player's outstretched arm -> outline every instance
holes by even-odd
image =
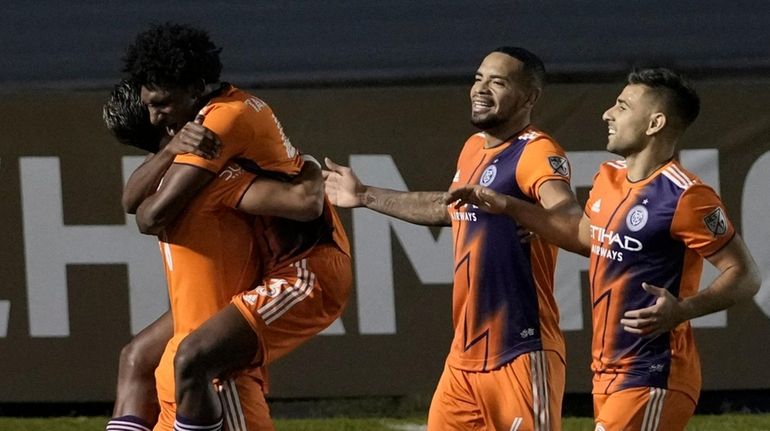
[[[644,336],[655,336],[673,329],[680,324],[691,319],[726,309],[735,304],[749,299],[757,293],[761,284],[761,278],[757,267],[741,237],[737,234],[721,250],[706,259],[721,272],[708,287],[695,295],[680,301],[666,289],[644,283],[642,288],[658,298],[653,306],[642,309],[627,311],[621,321],[625,331]]]
[[[142,201],[156,192],[163,177],[177,155],[191,153],[207,159],[215,158],[220,150],[221,144],[215,135],[209,130],[197,123],[189,123],[165,144],[161,143],[159,153],[152,154],[132,173],[124,189],[122,197],[122,204],[124,211],[130,214],[135,214]]]
[[[379,188],[362,184],[351,168],[334,163],[329,158],[325,158],[326,165],[329,170],[323,172],[326,193],[332,203],[336,206],[346,208],[365,207],[384,214],[412,223],[423,225],[449,226],[451,223],[445,202],[447,192],[405,192]]]
[[[324,201],[324,183],[319,163],[312,161],[306,161],[301,171],[297,176],[286,182],[257,176],[244,194],[236,208],[250,214],[276,216],[299,221],[310,221],[316,219],[322,214]]]
[[[539,189],[541,207],[511,196],[499,193],[489,188],[478,185],[466,186],[451,190],[444,201],[448,204],[453,204],[457,207],[467,204],[475,205],[484,211],[496,214],[505,214],[515,219],[518,223],[536,234],[546,241],[566,250],[587,256],[590,250],[590,237],[587,233],[589,228],[588,220],[582,213],[568,184],[563,181],[547,181]]]

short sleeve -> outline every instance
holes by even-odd
[[[208,186],[212,188],[212,193],[222,206],[236,209],[243,196],[254,180],[257,175],[248,172],[236,164],[230,164],[220,171],[213,183]]]
[[[708,186],[702,184],[698,184],[687,188],[680,197],[671,226],[671,232],[672,236],[684,242],[686,246],[702,256],[707,257],[717,252],[731,240],[735,233],[734,228],[727,215],[726,210],[721,200],[714,190]]]
[[[206,108],[203,125],[216,134],[222,143],[221,154],[215,159],[209,160],[190,154],[176,156],[175,162],[189,164],[214,172],[219,172],[230,160],[245,159],[261,170],[290,175],[296,175],[302,167],[302,158],[286,137],[278,120],[267,105],[261,105],[259,110],[244,102],[230,103],[214,103]]]
[[[569,183],[571,176],[571,167],[563,149],[549,137],[545,136],[536,139],[526,145],[516,169],[516,180],[522,192],[531,198],[539,201],[539,187],[545,182],[551,180],[560,180]]]

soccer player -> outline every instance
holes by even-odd
[[[364,207],[417,224],[452,226],[454,242],[453,342],[429,410],[428,431],[481,429],[510,430],[560,430],[565,374],[565,350],[553,288],[556,248],[537,239],[525,244],[519,240],[517,223],[509,217],[484,213],[471,207],[447,208],[445,192],[401,192],[363,185],[350,168],[338,165],[327,159],[326,192],[333,204],[343,207]],[[479,66],[470,92],[471,123],[481,130],[467,140],[460,154],[451,187],[479,183],[547,208],[569,208],[574,199],[569,185],[570,171],[564,151],[554,140],[531,124],[531,113],[542,91],[545,72],[541,60],[526,49],[504,46],[488,54]]]
[[[268,362],[274,361],[328,326],[341,312],[349,293],[352,278],[347,241],[330,247],[328,241],[321,240],[310,250],[274,250],[273,255],[262,258],[264,262],[280,262],[267,269],[267,273],[252,291],[273,287],[279,279],[295,284],[297,275],[296,262],[305,262],[307,267],[304,271],[309,275],[317,274],[313,284],[308,285],[302,295],[292,296],[294,301],[286,302],[287,290],[274,298],[258,296],[258,307],[270,320],[263,333],[270,354]],[[173,332],[170,313],[166,313],[134,338],[121,352],[117,395],[112,419],[108,425],[107,430],[147,430],[156,422],[159,411],[153,373]],[[158,168],[164,171],[170,166],[175,155],[189,152],[212,158],[217,154],[216,141],[191,137],[183,133],[178,134],[172,139],[162,136],[162,131],[150,124],[147,108],[141,103],[137,86],[129,81],[123,81],[115,87],[104,109],[104,117],[108,127],[120,142],[155,153],[148,161],[165,160],[165,166]],[[314,194],[323,199],[320,171],[312,162],[303,166],[301,174],[289,183],[258,177],[254,178],[238,205],[241,210],[258,214],[279,211],[301,219],[306,217],[303,213],[314,213]],[[130,195],[128,187],[124,199],[124,205],[129,212],[134,212],[143,197]],[[333,209],[326,204],[332,228],[340,231],[341,238],[345,239],[343,229]],[[318,270],[318,265],[331,267],[335,272]],[[210,188],[219,187],[220,180],[214,181]],[[242,181],[250,180],[244,175]]]
[[[626,85],[614,104],[602,116],[608,127],[607,150],[624,158],[602,164],[596,177],[582,216],[567,212],[557,213],[499,193],[482,185],[473,185],[451,191],[446,202],[477,206],[485,212],[510,216],[552,243],[590,256],[589,276],[593,306],[592,370],[596,430],[683,430],[695,409],[701,387],[700,364],[689,320],[721,310],[752,297],[761,286],[758,270],[742,239],[735,230],[717,193],[675,160],[676,143],[699,113],[700,101],[694,89],[679,75],[667,69],[646,69],[629,73]],[[704,258],[721,272],[707,288],[698,292]]]
[[[217,49],[202,30],[170,23],[155,26],[138,36],[126,55],[124,68],[141,87],[142,102],[148,107],[151,122],[172,134],[190,138],[213,136],[222,141],[221,152],[210,160],[191,154],[178,155],[163,174],[156,164],[146,162],[130,178],[126,193],[146,194],[137,208],[137,222],[143,232],[160,235],[168,275],[175,334],[165,351],[155,377],[162,409],[156,429],[177,429],[216,430],[222,427],[222,416],[231,414],[221,403],[210,381],[235,373],[241,409],[254,408],[248,428],[271,429],[262,393],[258,366],[285,353],[301,341],[319,331],[318,323],[340,315],[320,308],[345,298],[350,282],[349,254],[346,237],[335,214],[326,209],[322,216],[299,225],[277,217],[264,217],[251,224],[247,235],[240,220],[245,215],[210,209],[210,201],[233,203],[234,195],[246,200],[249,194],[238,187],[243,168],[259,172],[262,177],[290,178],[298,173],[304,161],[289,141],[272,111],[262,100],[219,81],[220,65]],[[347,286],[327,305],[316,287],[331,281]],[[258,262],[272,278],[263,286],[250,286]],[[209,185],[215,177],[233,185],[212,191]],[[254,239],[253,250],[270,250],[269,260],[254,262],[265,253],[251,253]],[[317,321],[299,312],[305,307],[314,308]],[[164,178],[156,193],[150,185],[157,184],[160,177]],[[279,338],[287,333],[295,335],[294,341]],[[203,124],[192,123],[197,112]],[[227,380],[223,388],[234,388]],[[232,400],[232,395],[224,394],[223,399]]]

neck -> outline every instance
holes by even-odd
[[[485,137],[485,148],[493,148],[498,146],[507,141],[510,137],[526,128],[531,122],[529,112],[524,115],[518,116],[503,124],[494,128],[482,131]]]
[[[650,143],[645,149],[637,153],[632,154],[625,157],[627,165],[627,179],[632,182],[637,182],[647,178],[673,158],[674,152],[674,144]]]

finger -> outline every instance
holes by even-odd
[[[644,328],[649,326],[655,324],[655,319],[621,319],[620,321],[621,325],[626,326],[633,328]]]
[[[648,307],[646,308],[626,311],[623,316],[630,319],[633,318],[648,318],[654,315],[655,311],[654,307]]]
[[[646,335],[648,332],[648,330],[625,326],[624,325],[623,330],[626,332],[642,336]]]
[[[325,181],[332,175],[332,172],[327,170],[322,170],[322,176]]]
[[[337,172],[341,171],[342,166],[337,164],[327,157],[324,157],[324,161],[326,166],[331,170]]]
[[[667,290],[663,288],[657,287],[649,284],[645,282],[642,283],[642,288],[647,292],[652,295],[656,296],[661,297],[665,296]]]
[[[195,116],[194,123],[201,124],[203,124],[205,117],[203,114],[199,113]]]

